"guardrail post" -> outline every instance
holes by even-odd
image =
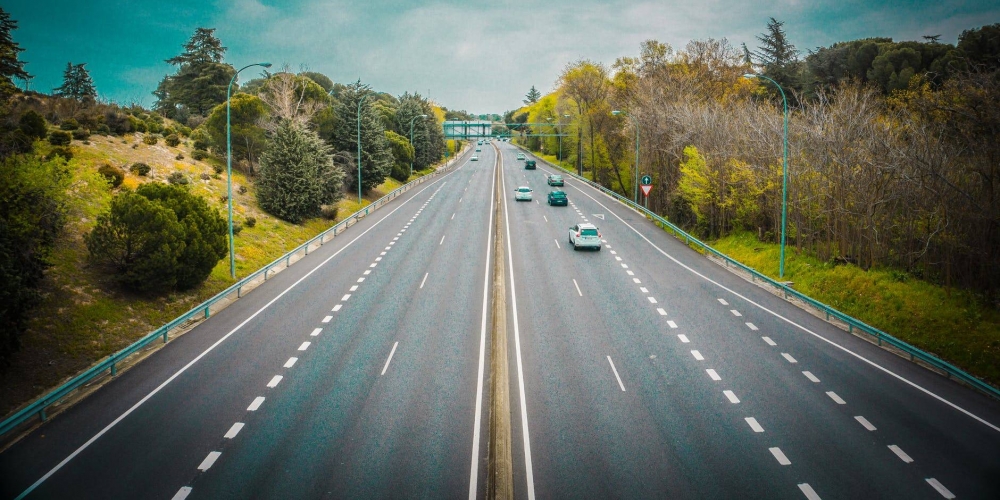
[[[43,422],[47,421],[47,417],[46,410],[47,407],[43,407],[40,411],[40,417]]]
[[[237,297],[240,298],[241,298],[241,295],[242,285],[237,288]]]
[[[117,376],[116,363],[112,363],[110,369],[110,373],[112,377]]]
[[[167,343],[168,341],[168,334],[169,330],[167,329],[165,329],[162,336],[163,336],[163,343]]]
[[[204,316],[206,319],[210,317],[210,306],[206,306],[205,309]]]

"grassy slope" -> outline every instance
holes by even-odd
[[[201,174],[213,175],[212,163],[220,160],[193,161],[190,146],[168,147],[161,141],[155,145],[142,144],[142,133],[123,137],[92,136],[88,145],[73,141],[74,160],[69,164],[74,177],[67,227],[52,254],[53,267],[48,271],[41,288],[44,298],[22,340],[22,348],[7,371],[0,373],[0,415],[4,415],[106,356],[122,348],[230,285],[228,257],[220,261],[204,284],[190,291],[149,298],[128,293],[113,286],[107,276],[88,265],[83,235],[92,228],[96,216],[108,207],[112,194],[95,171],[104,163],[125,167],[141,160],[153,168],[146,179],[128,173],[123,185],[133,187],[152,180],[163,182],[172,172],[181,171],[189,178],[192,191],[204,197],[225,216],[226,205],[221,198],[226,192],[225,175],[202,181]],[[277,219],[257,209],[253,188],[242,173],[233,172],[234,221],[242,223],[249,215],[257,219],[256,227],[243,229],[236,239],[237,277],[243,277],[336,223],[319,217],[297,226]],[[361,204],[348,193],[338,206],[338,214],[341,219],[402,184],[390,178],[366,196]],[[38,143],[37,150],[45,154],[50,148],[44,143]],[[238,194],[238,185],[248,187],[247,193]],[[414,178],[425,174],[429,171],[414,172]]]

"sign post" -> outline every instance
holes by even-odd
[[[643,175],[641,179],[640,187],[644,195],[644,205],[648,210],[648,197],[652,187],[652,181],[650,175]]]

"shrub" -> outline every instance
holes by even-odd
[[[192,158],[195,160],[199,161],[203,160],[208,156],[206,152],[201,150],[194,150],[192,153]]]
[[[148,145],[153,145],[157,144],[158,140],[158,136],[152,133],[148,133],[150,134],[146,134],[143,138],[143,143],[147,144]]]
[[[116,188],[120,186],[124,180],[125,174],[123,170],[117,167],[115,167],[109,164],[104,164],[97,170],[101,175],[108,179],[112,188]]]
[[[180,135],[184,137],[190,137],[192,133],[192,129],[189,127],[182,125],[177,125],[176,130],[176,132]]]
[[[111,133],[111,130],[108,125],[103,123],[99,123],[94,129],[95,133],[103,135],[107,135]]]
[[[243,224],[237,222],[233,224],[233,232],[234,236],[238,235],[242,232],[243,228]]]
[[[225,170],[222,165],[216,164],[214,165],[213,166],[213,170],[215,174],[220,175]]]
[[[193,146],[195,150],[203,151],[207,151],[209,145],[208,140],[200,137],[194,138]]]
[[[156,121],[147,119],[145,120],[146,128],[150,133],[162,133],[163,129],[162,125]]]
[[[60,124],[60,129],[68,131],[72,131],[79,128],[79,123],[73,118],[69,118],[65,120]]]
[[[42,115],[33,110],[27,110],[21,117],[19,121],[19,128],[25,135],[33,139],[35,138],[42,139],[46,137],[47,133],[46,123]]]
[[[50,160],[56,157],[62,157],[66,162],[70,161],[73,157],[73,153],[69,148],[65,147],[55,147],[50,150],[50,153],[46,156],[46,160]]]
[[[257,222],[255,217],[249,216],[251,217],[247,217],[244,223],[247,228],[251,228],[255,227],[256,223]]]
[[[242,195],[247,193],[248,189],[244,185],[240,185],[239,187],[238,185],[238,193]]]
[[[78,140],[87,140],[90,136],[90,131],[86,129],[80,128],[73,131],[72,134],[73,139]]]
[[[33,138],[24,133],[20,128],[4,132],[0,130],[0,158],[15,154],[30,153],[33,149]]]
[[[131,146],[132,149],[136,149],[138,148],[138,144],[137,143],[133,143]]]
[[[256,195],[261,208],[289,222],[297,223],[308,217],[320,214],[322,205],[334,204],[343,194],[344,171],[334,164],[330,152],[330,148],[315,132],[285,120],[278,128],[273,139],[261,157],[256,186]]]
[[[337,219],[339,207],[336,205],[329,205],[323,207],[321,211],[321,216],[325,219],[333,221]]]
[[[207,173],[204,173],[200,174],[200,179],[204,180],[206,181],[211,179],[211,176]]]
[[[147,128],[145,122],[133,116],[128,116],[128,121],[130,125],[130,130],[133,131],[143,133],[147,132]]]
[[[169,175],[167,179],[170,184],[177,185],[185,185],[189,184],[189,180],[183,173],[175,171]]]
[[[117,110],[108,110],[105,114],[105,118],[104,122],[109,129],[111,133],[119,136],[133,131],[132,123],[129,116]]]
[[[137,162],[132,165],[129,170],[134,174],[140,176],[144,176],[148,175],[152,168],[147,164],[141,162]]]
[[[181,139],[177,135],[172,133],[165,137],[165,143],[171,147],[175,147],[179,145]]]
[[[56,146],[67,146],[72,142],[72,137],[70,133],[63,131],[57,130],[50,133],[48,139],[51,145]]]
[[[165,137],[171,135],[176,135],[176,131],[174,128],[170,127],[164,127],[161,133],[162,133]]]
[[[184,155],[182,154],[178,154],[175,158],[175,160],[179,161],[184,159]]]

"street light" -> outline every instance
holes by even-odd
[[[562,142],[562,122],[560,119],[559,126],[559,154],[558,154],[560,166],[562,166],[561,162]],[[570,114],[563,114],[562,116],[565,118],[570,118]]]
[[[423,114],[412,117],[410,121],[410,143],[413,147],[413,128],[414,120],[418,118],[427,118],[427,114]],[[409,174],[411,178],[412,176],[413,158],[411,157],[410,168],[410,172]],[[415,146],[414,148],[414,157],[415,155]]]
[[[357,115],[357,141],[358,153],[357,157],[358,169],[358,200],[359,206],[362,202],[361,165],[361,154],[362,150],[361,141],[361,109],[363,103],[368,96],[366,93],[359,101]]]
[[[783,101],[784,120],[783,135],[783,182],[781,236],[779,268],[779,279],[783,279],[785,256],[787,212],[787,194],[788,172],[788,106],[787,99],[782,87],[774,80],[764,75],[752,74],[748,73],[743,75],[746,78],[762,78],[767,80],[774,84],[780,91]]]
[[[636,135],[635,140],[635,145],[636,149],[635,154],[635,170],[634,193],[634,203],[638,206],[638,182],[639,160],[639,128],[637,120],[633,116],[626,112],[621,110],[614,110],[610,113],[616,116],[622,114],[628,117],[632,122],[634,126]]]
[[[231,129],[230,104],[231,90],[232,86],[240,72],[250,67],[259,66],[266,68],[271,67],[271,63],[267,62],[256,63],[245,66],[236,72],[231,79],[227,91],[226,109],[227,115],[226,131],[227,137],[227,179],[228,223],[230,266],[232,279],[236,279],[235,270],[235,257],[233,227],[233,216],[231,158]]]

